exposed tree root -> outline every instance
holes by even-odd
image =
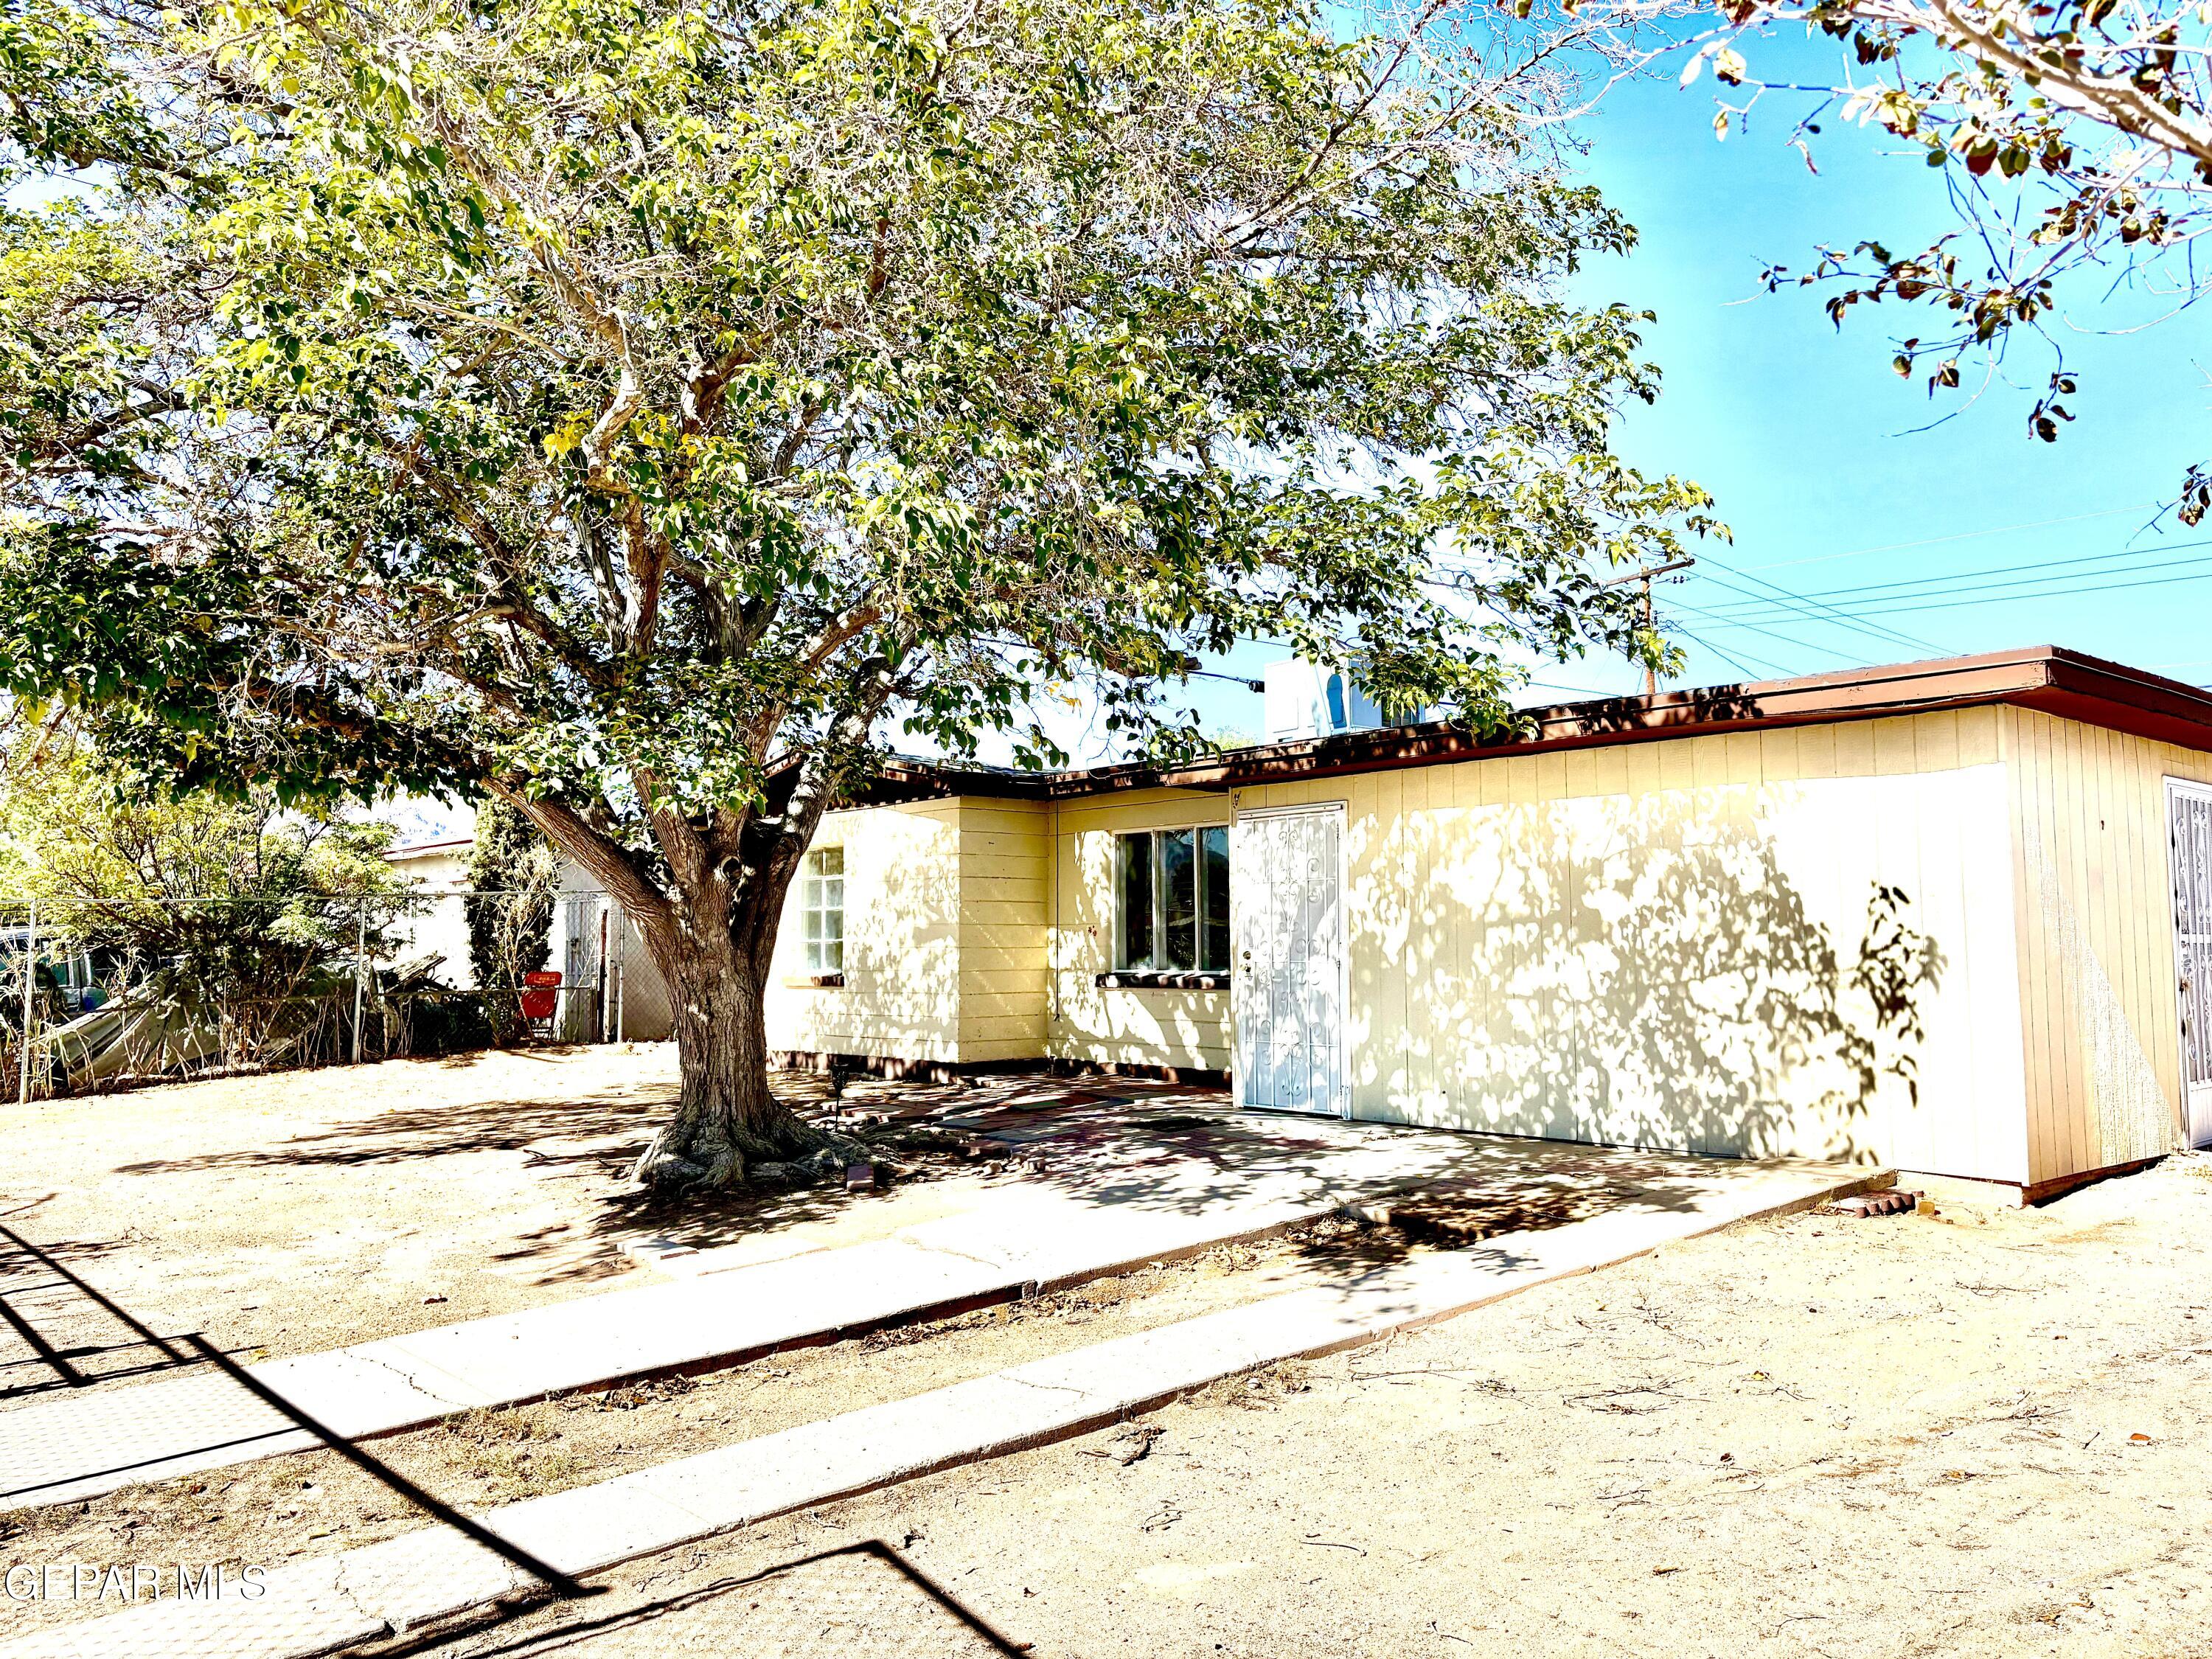
[[[712,1121],[687,1121],[683,1115],[657,1133],[632,1170],[632,1181],[672,1194],[735,1188],[745,1181],[748,1170],[762,1166],[797,1164],[827,1152],[837,1166],[869,1157],[866,1144],[809,1124],[784,1109],[765,1133],[746,1131]]]

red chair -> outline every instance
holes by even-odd
[[[532,1023],[550,1019],[556,1012],[562,976],[556,970],[534,970],[525,973],[520,1003],[523,1016]]]

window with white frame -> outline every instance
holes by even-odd
[[[1115,966],[1117,970],[1227,971],[1230,957],[1228,830],[1224,826],[1149,830],[1115,837],[1116,911]]]
[[[842,846],[810,851],[802,867],[801,908],[805,971],[817,975],[842,974],[844,921],[844,861]]]

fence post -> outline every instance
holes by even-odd
[[[35,897],[30,900],[24,954],[22,981],[21,1047],[19,1074],[19,1106],[27,1106],[31,1080],[31,1048],[35,1007],[35,948],[37,921],[37,904]]]
[[[599,933],[595,998],[594,1021],[597,1030],[596,1041],[603,1044],[609,1040],[606,1034],[611,990],[609,960],[609,942],[608,898],[602,893],[598,906]]]
[[[624,1000],[626,990],[626,963],[629,927],[626,910],[617,900],[614,910],[613,999],[613,1028],[611,1041],[618,1043],[624,1039]]]
[[[366,925],[367,901],[365,896],[358,903],[352,1036],[352,1061],[358,1066],[363,1057],[364,981],[366,960]]]

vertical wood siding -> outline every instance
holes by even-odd
[[[2017,915],[2023,932],[2018,985],[2024,1025],[2030,1182],[2042,1182],[2163,1153],[2179,1142],[2179,1036],[2164,779],[2212,781],[2212,757],[2026,710],[1996,711],[2013,778]]]
[[[1351,1053],[1355,1115],[1372,1119],[1713,1152],[1876,1159],[1919,1170],[2014,1181],[2029,1179],[2012,838],[2015,822],[1997,711],[1980,710],[1493,759],[1241,790],[1240,808],[1343,800],[1350,837]]]

